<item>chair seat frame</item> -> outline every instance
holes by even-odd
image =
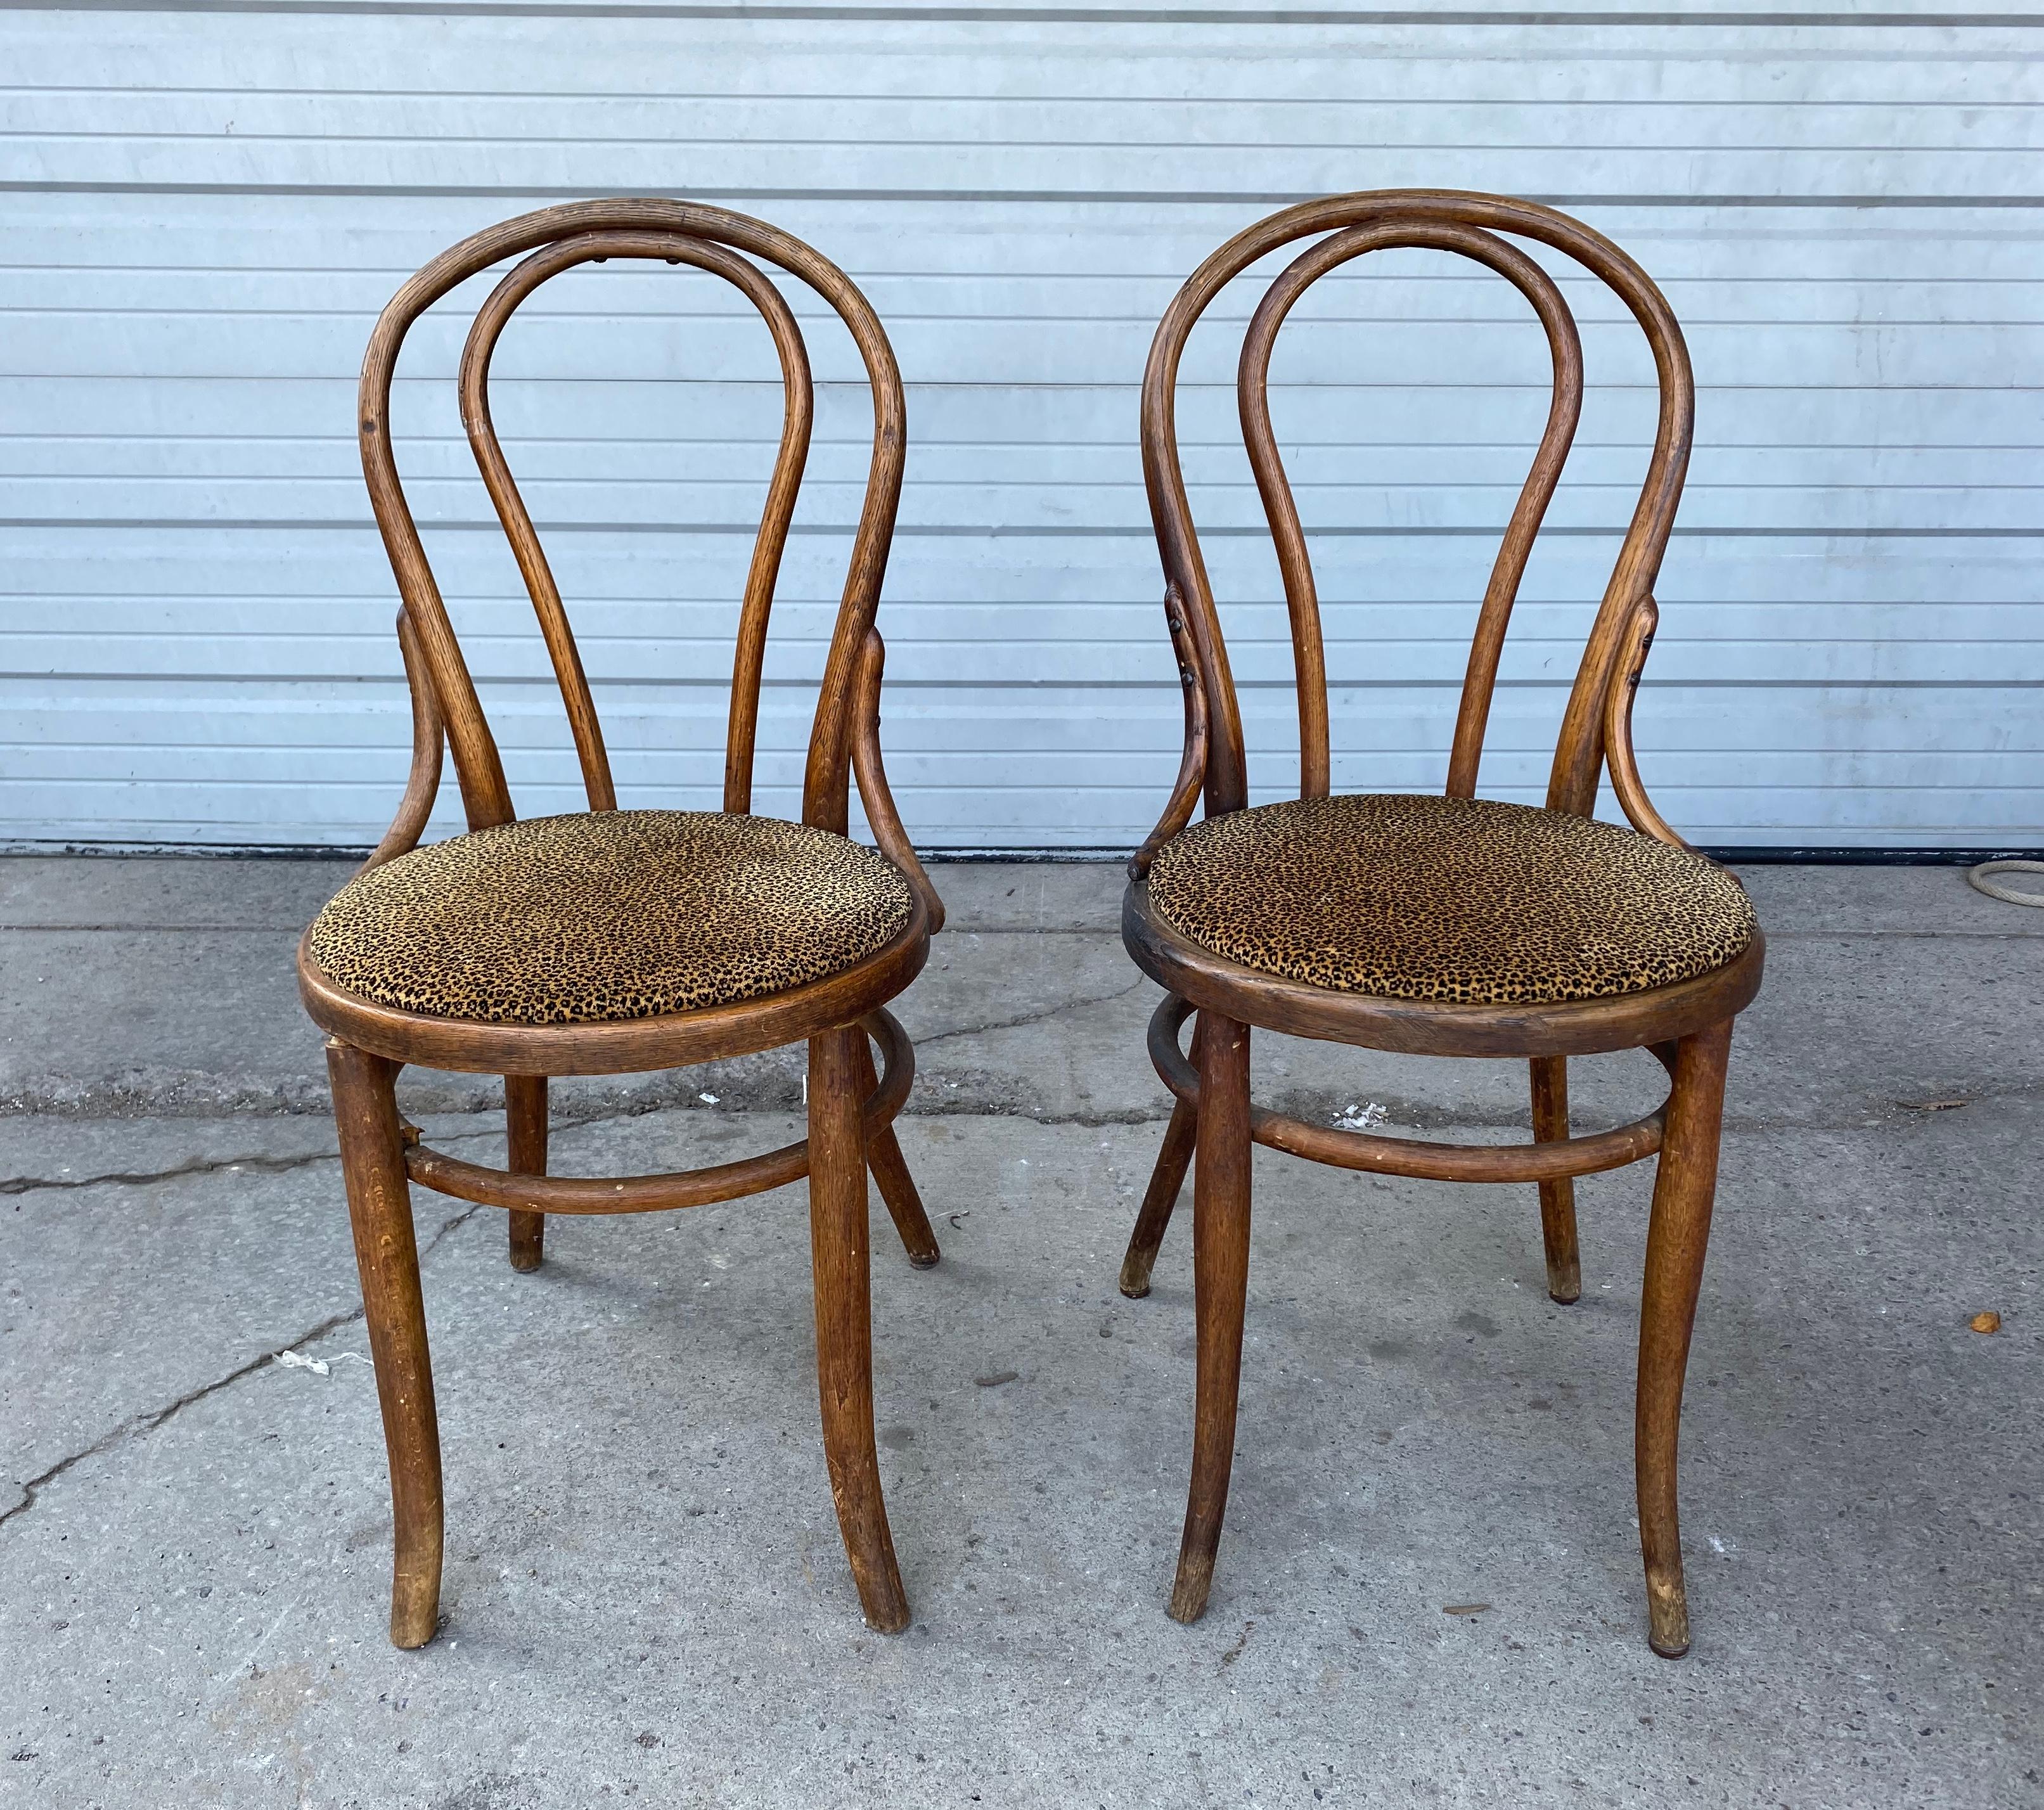
[[[808,450],[814,392],[795,316],[755,258],[802,281],[832,307],[860,351],[873,398],[875,438],[866,492],[816,707],[804,780],[803,822],[843,836],[855,778],[877,844],[909,884],[908,920],[882,946],[839,973],[774,994],[651,1019],[540,1025],[477,1022],[395,1009],[339,986],[299,945],[300,997],[323,1031],[389,1459],[395,1524],[390,1637],[402,1648],[425,1645],[439,1627],[445,1513],[437,1418],[409,1186],[508,1210],[512,1266],[541,1266],[546,1216],[638,1213],[721,1202],[808,1178],[823,1443],[840,1528],[866,1624],[898,1632],[910,1619],[882,1493],[874,1429],[867,1179],[870,1170],[914,1266],[935,1265],[939,1248],[892,1127],[913,1082],[913,1047],[886,1007],[920,973],[944,911],[901,824],[880,755],[878,710],[886,650],[874,622],[899,498],[905,432],[903,386],[884,329],[849,277],[809,246],[761,221],[698,203],[623,198],[546,208],[478,233],[435,259],[398,290],[373,332],[362,372],[359,425],[365,475],[402,600],[397,624],[414,717],[412,769],[395,818],[366,867],[398,859],[417,846],[433,807],[449,747],[471,831],[513,820],[500,757],[404,497],[386,428],[395,361],[408,329],[436,300],[497,263],[526,253],[478,311],[460,368],[463,419],[480,470],[524,576],[559,682],[593,813],[615,809],[616,797],[597,714],[558,589],[490,420],[490,357],[512,313],[544,281],[583,264],[625,257],[691,265],[732,283],[760,312],[780,354],[786,398],[782,434],[740,609],[725,763],[724,810],[749,812],[763,648],[776,580]],[[689,1172],[594,1179],[548,1175],[548,1078],[658,1071],[807,1043],[809,1136],[781,1149]],[[408,1064],[505,1076],[509,1161],[495,1169],[433,1151],[397,1109],[396,1078]]]
[[[1301,728],[1301,797],[1330,795],[1329,732],[1318,599],[1309,555],[1270,419],[1267,370],[1278,329],[1311,282],[1367,252],[1397,248],[1453,252],[1490,267],[1527,298],[1546,333],[1555,374],[1549,421],[1501,544],[1473,636],[1449,767],[1447,794],[1473,797],[1503,640],[1520,582],[1571,444],[1582,398],[1582,356],[1573,317],[1546,271],[1500,233],[1533,240],[1572,258],[1623,299],[1646,334],[1660,380],[1661,415],[1642,490],[1589,639],[1558,736],[1546,807],[1588,818],[1604,772],[1635,829],[1671,847],[1688,848],[1646,796],[1632,744],[1632,706],[1659,617],[1652,591],[1681,490],[1692,428],[1693,383],[1679,326],[1661,292],[1625,252],[1578,221],[1540,204],[1458,191],[1386,190],[1330,198],[1288,209],[1236,235],[1189,278],[1159,325],[1145,376],[1142,421],[1146,478],[1166,581],[1165,610],[1185,697],[1181,770],[1158,824],[1131,862],[1122,931],[1132,959],[1166,991],[1150,1027],[1150,1054],[1175,1104],[1121,1269],[1121,1292],[1143,1297],[1189,1165],[1194,1164],[1194,1258],[1197,1352],[1193,1473],[1170,1614],[1192,1622],[1206,1608],[1224,1515],[1235,1439],[1251,1225],[1250,1151],[1253,1143],[1341,1168],[1431,1179],[1539,1184],[1548,1293],[1565,1305],[1581,1293],[1573,1179],[1654,1157],[1658,1161],[1642,1292],[1635,1420],[1636,1481],[1652,1649],[1678,1658],[1691,1640],[1675,1487],[1681,1395],[1712,1209],[1732,1021],[1758,992],[1765,961],[1762,936],[1724,966],[1677,984],[1592,1001],[1473,1005],[1366,995],[1301,984],[1229,961],[1185,938],[1155,910],[1146,879],[1152,858],[1204,805],[1209,817],[1248,805],[1241,717],[1178,460],[1174,415],[1178,365],[1190,329],[1222,288],[1262,258],[1303,237],[1316,240],[1273,281],[1245,332],[1237,381],[1244,438],[1276,548],[1291,617]],[[1251,1028],[1389,1051],[1528,1061],[1534,1142],[1522,1145],[1449,1145],[1314,1125],[1254,1105],[1250,1091]],[[1567,1090],[1569,1057],[1646,1048],[1669,1073],[1669,1093],[1658,1109],[1631,1124],[1588,1136],[1572,1136]],[[1193,1013],[1199,1013],[1190,1059],[1178,1040]]]

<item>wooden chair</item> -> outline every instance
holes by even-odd
[[[913,1079],[912,1048],[886,1005],[922,968],[943,909],[911,850],[886,786],[877,734],[883,646],[873,625],[902,481],[905,397],[889,343],[865,298],[837,267],[782,231],[714,206],[619,199],[548,208],[477,233],[433,260],[398,290],[373,332],[359,386],[359,436],[369,490],[403,601],[397,626],[413,697],[416,738],[409,782],[395,822],[366,866],[313,923],[298,950],[301,993],[326,1043],[346,1184],[390,1466],[396,1534],[391,1638],[413,1648],[435,1633],[442,1563],[443,1498],[436,1418],[408,1183],[509,1210],[512,1266],[540,1266],[546,1215],[639,1212],[722,1201],[808,1177],[824,1451],[845,1545],[868,1625],[894,1632],[909,1622],[875,1461],[870,1359],[866,1170],[870,1167],[913,1264],[935,1264],[939,1251],[890,1125]],[[721,813],[618,810],[601,730],[558,590],[490,423],[487,387],[492,350],[512,312],[544,282],[580,264],[611,258],[661,259],[723,277],[759,309],[778,348],[786,389],[785,423],[740,615]],[[386,429],[393,369],[408,328],[434,301],[501,259],[524,253],[477,313],[460,367],[461,412],[475,456],[530,593],[567,707],[589,799],[588,813],[517,821],[498,752],[401,487]],[[870,478],[809,744],[801,824],[749,815],[763,651],[777,574],[808,449],[814,399],[802,336],[782,294],[751,258],[779,267],[817,292],[846,322],[863,357],[875,414]],[[548,1176],[547,1077],[653,1071],[801,1041],[808,1043],[808,1139],[765,1155],[689,1172],[597,1180]],[[430,1149],[397,1111],[393,1082],[407,1063],[505,1075],[509,1169],[486,1168]],[[451,744],[471,833],[418,848],[438,787],[443,736]],[[848,773],[854,772],[882,852],[847,840]]]
[[[1168,991],[1151,1025],[1151,1058],[1178,1100],[1122,1270],[1122,1292],[1140,1297],[1194,1150],[1197,1413],[1189,1504],[1170,1613],[1190,1622],[1204,1610],[1223,1520],[1234,1444],[1247,1270],[1251,1143],[1349,1169],[1439,1179],[1538,1182],[1550,1296],[1572,1303],[1581,1291],[1572,1178],[1658,1155],[1642,1307],[1635,1430],[1638,1498],[1654,1651],[1679,1657],[1689,1643],[1677,1514],[1675,1456],[1684,1374],[1711,1215],[1731,1022],[1760,986],[1765,944],[1737,880],[1691,851],[1654,810],[1640,782],[1631,741],[1631,704],[1657,620],[1652,591],[1677,504],[1690,444],[1694,390],[1682,336],[1665,298],[1635,262],[1604,237],[1552,208],[1501,198],[1442,191],[1378,191],[1292,206],[1231,239],[1190,277],[1159,324],[1145,375],[1141,429],[1149,498],[1166,581],[1166,610],[1186,693],[1185,759],[1162,820],[1132,863],[1123,932],[1133,959]],[[1270,420],[1266,378],[1274,339],[1292,306],[1316,279],[1368,252],[1394,247],[1459,253],[1505,277],[1527,298],[1545,329],[1554,367],[1551,412],[1480,607],[1443,796],[1331,796],[1326,678],[1313,572]],[[1553,281],[1499,231],[1545,244],[1583,265],[1622,298],[1646,334],[1659,376],[1659,424],[1646,476],[1565,709],[1544,810],[1477,800],[1473,794],[1500,650],[1521,575],[1566,458],[1580,411],[1583,368],[1575,324]],[[1242,720],[1180,467],[1174,424],[1175,382],[1187,334],[1225,283],[1270,252],[1312,235],[1321,236],[1273,281],[1245,332],[1237,385],[1244,438],[1275,544],[1290,612],[1301,744],[1299,799],[1248,809]],[[1446,1145],[1317,1126],[1251,1105],[1250,1027],[1388,1051],[1530,1060],[1534,1143],[1519,1146]],[[1663,1106],[1618,1130],[1571,1136],[1566,1080],[1570,1055],[1647,1047],[1673,1077]],[[1604,766],[1635,832],[1591,819]],[[1179,1027],[1197,1009],[1196,1064],[1180,1051]],[[1204,788],[1205,820],[1186,828]]]

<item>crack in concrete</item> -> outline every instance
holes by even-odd
[[[267,1350],[218,1378],[186,1393],[164,1406],[129,1416],[90,1444],[63,1458],[37,1476],[18,1483],[22,1500],[0,1513],[0,1526],[24,1514],[34,1506],[44,1488],[87,1459],[149,1435],[191,1406],[271,1365],[282,1351],[299,1348],[364,1316],[365,1308],[358,1307],[331,1316],[271,1350]],[[418,1253],[421,1265],[453,1232],[483,1209],[472,1205],[448,1219]]]
[[[932,1045],[948,1040],[1044,1023],[1071,1012],[1120,1000],[1152,984],[1147,975],[1139,975],[1128,985],[1106,994],[1066,1000],[1044,1009],[1009,1020],[990,1021],[916,1036],[913,1041],[918,1054]]]
[[[247,1155],[198,1159],[160,1170],[144,1172],[109,1172],[74,1178],[22,1176],[0,1178],[0,1197],[51,1190],[70,1190],[113,1185],[138,1186],[156,1185],[192,1176],[245,1170],[267,1174],[281,1174],[318,1163],[339,1162],[338,1151],[323,1151],[287,1156]],[[550,1128],[558,1133],[643,1114],[620,1111],[578,1118],[557,1118]],[[502,1136],[501,1129],[494,1127],[471,1130],[455,1130],[437,1135],[439,1143],[455,1143]]]
[[[249,1155],[216,1159],[198,1159],[168,1169],[148,1172],[110,1172],[75,1178],[23,1176],[0,1178],[0,1196],[13,1196],[40,1191],[79,1189],[106,1185],[148,1186],[190,1176],[241,1169],[269,1174],[284,1173],[317,1162],[338,1159],[335,1152],[311,1152],[289,1157],[272,1157]]]

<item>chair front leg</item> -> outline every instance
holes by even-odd
[[[891,1123],[882,1128],[867,1143],[866,1160],[911,1263],[920,1269],[935,1266],[939,1259],[939,1247]],[[870,1043],[863,1033],[858,1040],[859,1082],[862,1102],[875,1091],[879,1083]]]
[[[1201,1081],[1194,1189],[1194,1262],[1197,1347],[1194,1448],[1186,1518],[1170,1614],[1183,1624],[1197,1620],[1206,1608],[1227,1501],[1234,1448],[1246,1301],[1251,1213],[1250,1027],[1203,1010],[1197,1033]]]
[[[863,1074],[871,1068],[864,1030],[852,1025],[811,1039],[809,1046],[809,1188],[818,1372],[825,1454],[841,1531],[866,1624],[878,1632],[899,1632],[909,1624],[909,1608],[898,1570],[881,1488],[874,1435],[870,1338],[870,1256],[866,1158],[863,1133]]]
[[[1581,1297],[1581,1274],[1573,1178],[1538,1183],[1548,1290],[1551,1299],[1561,1305],[1574,1305]],[[1559,1055],[1531,1059],[1532,1126],[1535,1142],[1565,1140],[1570,1134],[1566,1059]]]
[[[388,1455],[394,1513],[394,1556],[390,1634],[399,1648],[418,1648],[431,1639],[437,1627],[444,1546],[444,1497],[437,1422],[416,1242],[394,1087],[399,1064],[330,1039],[326,1046],[344,1179]]]
[[[548,1080],[544,1076],[505,1076],[505,1082],[508,1144],[508,1169],[515,1173],[544,1175],[547,1171],[548,1149]],[[537,1270],[543,1262],[545,1216],[543,1212],[512,1211],[509,1215],[509,1255],[513,1269],[524,1273]]]
[[[1689,1629],[1679,1531],[1677,1476],[1680,1416],[1689,1351],[1706,1253],[1719,1159],[1723,1092],[1733,1026],[1731,1020],[1682,1040],[1677,1048],[1670,1103],[1653,1197],[1642,1293],[1635,1420],[1635,1455],[1639,1512],[1650,1611],[1650,1645],[1663,1657],[1680,1658],[1689,1649]]]

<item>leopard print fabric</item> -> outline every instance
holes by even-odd
[[[778,820],[740,814],[644,810],[573,814],[513,822],[417,849],[352,880],[316,918],[308,943],[312,962],[336,985],[387,1006],[443,1018],[494,1024],[546,1024],[642,1020],[774,994],[844,970],[883,947],[909,923],[912,902],[906,880],[881,854],[826,831]]]
[[[1197,946],[1254,970],[1335,991],[1460,1004],[1509,1005],[1582,1001],[1642,992],[1706,974],[1740,955],[1756,932],[1752,905],[1732,874],[1703,858],[1619,827],[1565,813],[1494,801],[1416,795],[1360,795],[1285,802],[1231,813],[1188,828],[1157,852],[1148,877],[1151,903],[1158,917]]]

